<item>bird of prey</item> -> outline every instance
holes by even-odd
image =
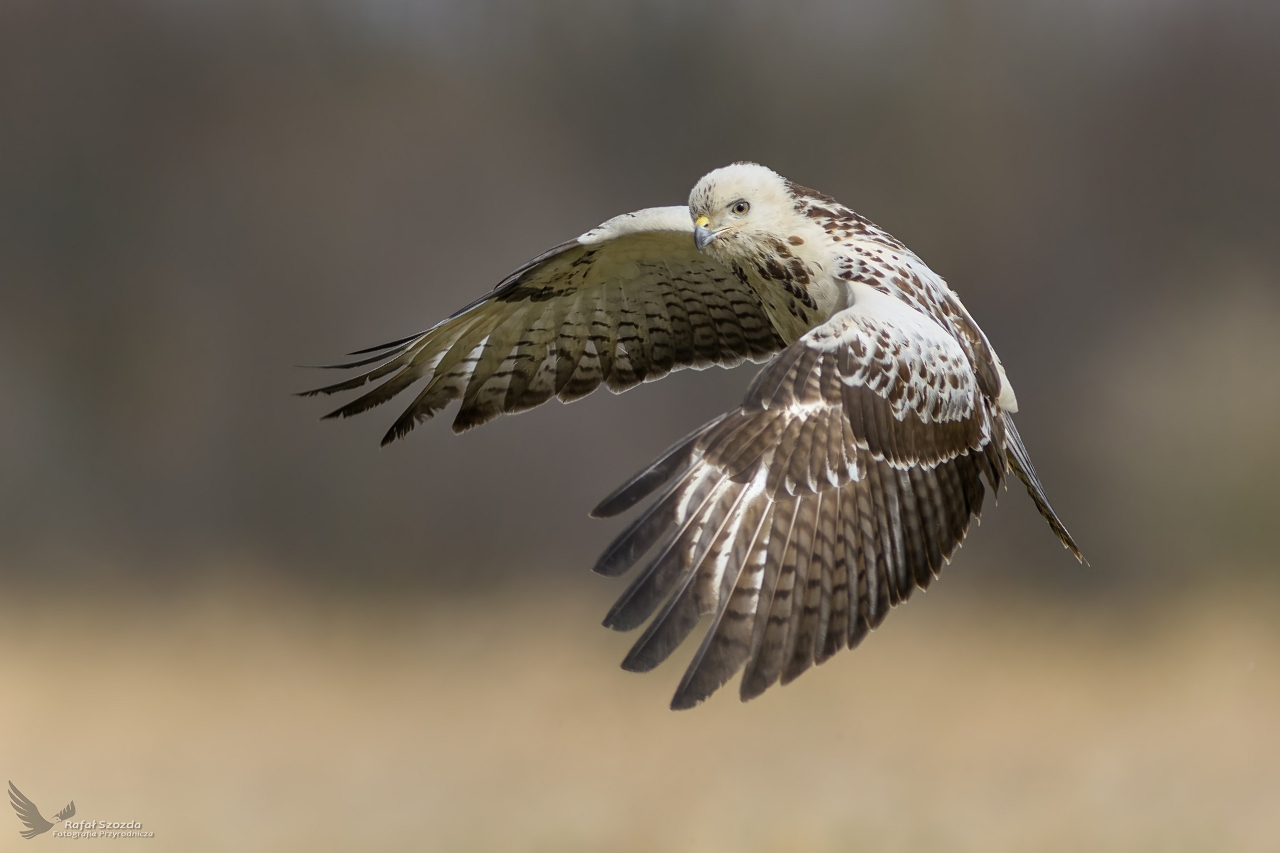
[[[1050,506],[1012,419],[1017,399],[995,351],[954,292],[920,258],[880,227],[835,200],[752,163],[737,163],[708,173],[693,188],[687,206],[652,208],[618,216],[522,265],[489,293],[423,333],[354,353],[359,359],[332,367],[367,371],[305,394],[331,394],[386,380],[326,417],[350,417],[386,402],[418,382],[426,383],[382,439],[393,442],[458,398],[455,433],[548,400],[575,401],[603,384],[616,393],[683,368],[765,362],[741,405],[697,429],[593,509],[593,517],[617,516],[657,491],[655,499],[603,554],[594,570],[613,577],[652,555],[603,621],[610,629],[631,630],[653,617],[622,665],[630,671],[649,671],[665,659],[707,614],[713,621],[675,693],[671,708],[692,708],[744,668],[740,694],[745,701],[860,642],[898,604],[938,576],[980,514],[986,486],[997,491],[1010,472],[1019,478],[1057,537],[1080,560],[1080,551]]]
[[[56,814],[53,822],[46,820],[40,813],[36,805],[16,788],[17,787],[9,780],[9,796],[12,805],[21,821],[28,829],[19,833],[26,839],[30,839],[53,828],[56,823],[69,819],[75,815],[75,805],[73,801]]]

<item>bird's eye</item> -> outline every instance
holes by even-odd
[[[750,206],[748,202],[744,200],[739,200],[732,205],[731,209],[734,214],[741,215],[747,213],[750,208]]]

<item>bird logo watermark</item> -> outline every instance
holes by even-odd
[[[37,806],[9,781],[9,798],[18,818],[28,828],[19,831],[21,835],[28,840],[52,830],[52,837],[71,838],[154,838],[154,832],[143,829],[142,823],[136,820],[122,821],[109,821],[92,819],[70,820],[77,813],[74,800],[55,815],[52,821],[44,818]]]
[[[46,820],[41,814],[37,806],[9,781],[9,797],[12,805],[20,820],[28,829],[19,832],[25,839],[31,839],[52,829],[56,823],[68,820],[76,814],[75,802],[71,801],[68,805],[56,814],[53,821]]]

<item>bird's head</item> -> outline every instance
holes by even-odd
[[[693,188],[688,205],[695,227],[695,242],[698,249],[723,262],[730,263],[760,256],[768,245],[786,237],[793,231],[796,221],[795,203],[785,179],[766,167],[752,163],[736,163],[707,173]]]
[[[783,240],[794,230],[796,222],[795,202],[785,178],[773,170],[754,163],[736,163],[709,173],[689,192],[689,213],[694,219],[694,241],[700,250],[725,263],[760,255],[770,243]]]

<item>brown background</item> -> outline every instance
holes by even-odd
[[[0,3],[0,767],[48,816],[74,797],[81,817],[144,821],[156,849],[1271,850],[1280,840],[1280,585],[1276,585],[1280,396],[1280,5],[1264,2],[902,2],[702,3],[115,0]],[[690,714],[665,711],[679,662],[641,679],[614,669],[630,640],[595,627],[618,584],[589,575],[589,563],[620,526],[586,519],[587,509],[664,446],[739,399],[754,371],[686,373],[624,395],[549,406],[455,438],[444,419],[381,451],[376,442],[396,410],[321,425],[325,404],[289,396],[325,377],[292,367],[421,330],[475,297],[528,257],[621,211],[681,202],[700,174],[735,159],[753,159],[843,200],[894,232],[953,284],[1001,353],[1021,400],[1019,423],[1052,498],[1093,564],[1070,561],[1019,493],[1003,497],[930,595],[910,604],[860,649],[745,707],[728,690]],[[0,816],[0,849],[19,849],[18,821]]]

